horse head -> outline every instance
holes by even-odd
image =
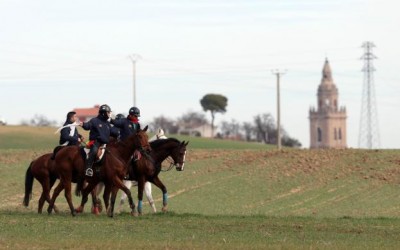
[[[140,129],[134,134],[136,135],[135,137],[136,139],[135,146],[137,146],[140,150],[151,151],[151,147],[149,141],[149,139],[147,133],[148,126],[147,125],[144,129]]]
[[[171,157],[174,161],[173,165],[175,165],[177,171],[182,171],[184,170],[184,166],[186,154],[186,146],[187,146],[189,142],[182,141],[179,146],[180,147],[176,147],[176,149],[172,152]]]
[[[147,125],[144,129],[140,129],[133,134],[126,138],[124,142],[122,142],[122,145],[129,146],[129,149],[132,150],[147,151],[151,151],[151,147],[148,141],[148,136],[146,132],[147,132],[148,127]]]

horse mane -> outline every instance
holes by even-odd
[[[177,143],[181,143],[178,139],[174,138],[169,138],[165,139],[161,139],[155,140],[151,142],[150,141],[150,146],[155,148],[157,148],[163,145],[172,141]]]

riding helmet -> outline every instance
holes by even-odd
[[[104,104],[100,106],[99,109],[99,113],[102,114],[109,112],[111,112],[111,108],[106,104]]]
[[[129,114],[129,115],[133,115],[139,117],[140,117],[140,110],[136,107],[132,107],[131,109],[130,107]]]

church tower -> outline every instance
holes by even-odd
[[[347,116],[345,107],[338,107],[338,90],[333,81],[331,68],[328,59],[326,59],[322,72],[322,79],[318,89],[317,95],[318,103],[317,109],[311,107],[309,112],[310,126],[310,148],[347,148],[346,127],[346,120]]]

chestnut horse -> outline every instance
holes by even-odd
[[[45,200],[50,204],[50,191],[53,186],[55,182],[59,177],[55,169],[55,160],[50,159],[54,153],[49,153],[41,156],[32,161],[26,171],[25,180],[25,193],[23,201],[23,205],[28,208],[31,197],[34,179],[35,179],[40,183],[42,187],[42,191],[41,195],[39,199],[38,208],[38,213],[42,213]],[[97,206],[102,203],[98,200],[93,200],[93,203]],[[58,210],[57,207],[54,205],[54,210],[57,214]],[[72,179],[72,182],[76,183],[78,181],[76,179]]]
[[[42,191],[41,195],[39,199],[38,209],[38,213],[42,213],[43,206],[45,201],[50,202],[50,191],[56,180],[57,180],[58,176],[54,168],[55,164],[54,160],[51,160],[52,153],[48,153],[41,156],[32,161],[26,171],[25,182],[25,193],[23,202],[24,206],[28,207],[31,196],[34,179],[35,178],[38,180],[42,187]],[[54,205],[54,209],[57,213],[58,211]]]
[[[123,184],[123,180],[127,173],[127,165],[135,151],[140,149],[143,153],[145,149],[150,151],[150,146],[148,142],[147,126],[143,129],[136,132],[123,141],[118,142],[113,145],[108,145],[103,158],[100,162],[93,165],[93,168],[100,168],[91,178],[84,175],[85,161],[78,147],[65,147],[58,152],[55,158],[56,163],[55,168],[60,178],[60,183],[55,189],[48,208],[48,213],[51,213],[56,199],[60,192],[65,188],[65,196],[73,216],[78,212],[82,212],[84,205],[88,199],[88,195],[97,184],[101,181],[105,183],[109,190],[112,190],[111,208],[108,214],[111,218],[113,215],[113,210],[115,199],[118,189],[122,189],[127,194],[133,214],[135,207],[130,191]],[[75,211],[71,197],[71,182],[73,177],[77,177],[77,192],[82,191],[82,197],[81,206]],[[85,179],[88,185],[82,190]]]
[[[163,191],[163,204],[162,211],[167,211],[167,204],[168,196],[167,189],[158,176],[161,170],[161,164],[167,157],[171,157],[173,161],[170,166],[175,166],[178,171],[184,171],[184,166],[186,154],[186,147],[189,142],[182,141],[182,142],[174,138],[169,138],[167,139],[161,139],[150,142],[150,145],[152,149],[149,155],[146,155],[136,162],[135,166],[129,168],[129,180],[134,180],[138,182],[138,211],[140,215],[142,212],[142,207],[143,193],[145,182],[148,181],[154,184]],[[153,164],[149,164],[150,161]]]

